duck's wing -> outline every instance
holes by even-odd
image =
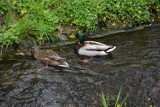
[[[52,60],[61,60],[66,59],[61,57],[58,55],[58,54],[51,50],[46,50],[47,58],[51,59]]]
[[[34,57],[38,60],[45,64],[46,65],[48,65],[51,61],[47,56],[46,54],[42,52],[37,52],[39,53],[34,53]]]
[[[91,41],[85,41],[83,48],[82,46],[83,49],[97,51],[95,50],[100,51],[104,51],[112,49],[112,51],[116,48],[113,46],[104,44],[99,42]]]
[[[85,41],[85,44],[97,45],[101,45],[102,46],[107,44],[99,43],[101,42],[91,41]]]
[[[35,58],[42,61],[42,60],[46,60],[46,58],[47,58],[45,53],[39,52],[37,53],[35,53],[34,56]]]
[[[48,64],[55,66],[65,67],[69,67],[69,65],[66,61],[62,60],[55,60],[53,61],[52,61]]]
[[[49,64],[55,66],[65,67],[69,67],[69,64],[65,61],[64,60],[65,58],[60,57],[57,53],[51,50],[47,50],[47,52],[46,50],[47,54],[50,54],[48,55],[48,59],[50,59],[50,60]]]

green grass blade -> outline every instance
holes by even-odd
[[[115,106],[116,107],[119,101],[122,89],[120,87],[119,93],[118,93],[116,101]]]
[[[126,100],[130,94],[130,92],[129,92],[121,104],[121,107],[122,107]]]
[[[102,98],[101,96],[102,100],[102,103],[104,107],[108,107],[108,105],[105,98],[103,91],[102,92]]]

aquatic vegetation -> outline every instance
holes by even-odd
[[[129,95],[129,93],[124,99],[124,100],[120,102],[120,99],[122,90],[121,87],[116,98],[115,99],[114,107],[126,107],[126,100]],[[109,103],[110,105],[109,100],[108,98],[107,101],[104,94],[102,90],[101,97],[102,103],[104,107],[109,107]]]
[[[102,92],[101,96],[102,95],[101,99],[102,97],[102,103],[104,107],[108,107],[108,104],[106,100],[103,92]]]

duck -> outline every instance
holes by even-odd
[[[60,57],[57,53],[51,50],[40,50],[38,46],[33,46],[31,49],[31,53],[34,57],[36,59],[43,63],[45,66],[45,67],[38,69],[36,70],[39,71],[43,70],[43,69],[48,67],[48,65],[61,67],[65,68],[69,67],[69,64],[65,61],[64,60],[65,58]]]
[[[94,41],[86,41],[85,38],[86,40],[86,35],[82,33],[77,33],[75,36],[76,39],[78,39],[74,48],[74,52],[79,55],[83,56],[87,56],[91,58],[87,59],[84,59],[80,61],[83,62],[89,62],[89,60],[90,60],[95,56],[102,56],[109,55],[110,52],[116,49],[116,46],[110,45],[106,45],[106,44]]]

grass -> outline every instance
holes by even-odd
[[[114,106],[115,107],[126,107],[126,101],[129,95],[129,94],[125,97],[123,101],[120,101],[121,97],[122,89],[121,87],[118,93],[117,98],[116,96],[114,103],[115,101]],[[104,107],[109,107],[110,102],[108,101],[110,100],[106,99],[104,94],[102,90],[101,97],[102,103]]]

